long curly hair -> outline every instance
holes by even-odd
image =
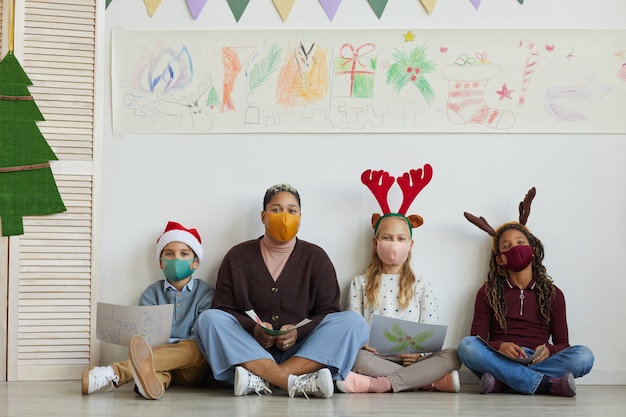
[[[383,264],[375,248],[372,251],[370,264],[366,272],[366,284],[365,288],[366,296],[366,305],[371,308],[376,308],[379,304],[379,293],[380,289]],[[416,276],[411,267],[412,254],[409,250],[408,256],[400,271],[399,284],[398,302],[401,309],[407,308],[414,295],[413,287],[416,281]],[[378,230],[375,235],[378,237]]]
[[[504,295],[508,273],[506,266],[499,265],[497,261],[499,242],[502,234],[507,230],[516,229],[522,232],[527,238],[529,243],[533,248],[532,271],[536,284],[534,290],[537,295],[538,302],[541,316],[547,325],[550,321],[551,302],[555,292],[555,287],[551,278],[547,273],[546,269],[542,262],[544,258],[544,247],[540,240],[533,235],[526,227],[518,223],[508,223],[498,229],[494,238],[494,249],[491,254],[490,267],[486,289],[486,293],[489,303],[493,310],[497,321],[502,329],[506,330],[506,317],[507,307]]]

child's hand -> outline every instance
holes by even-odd
[[[409,366],[419,361],[424,356],[420,353],[407,353],[403,354],[399,354],[398,357],[402,359],[402,364],[404,367]]]
[[[534,364],[538,363],[546,359],[550,356],[550,352],[548,348],[543,344],[541,345],[540,345],[535,348],[535,352],[536,352],[541,349],[541,350],[538,355],[532,362]]]
[[[374,348],[366,344],[366,345],[363,346],[362,349],[366,350],[374,354],[378,354],[377,350]]]
[[[507,356],[514,358],[526,358],[527,356],[523,349],[519,346],[511,342],[503,342],[499,348],[499,352]]]

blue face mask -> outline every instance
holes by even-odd
[[[195,258],[183,260],[181,259],[167,259],[161,258],[161,260],[164,264],[163,272],[166,278],[170,281],[178,281],[182,280],[191,276],[194,270],[191,268],[191,264],[197,259]]]

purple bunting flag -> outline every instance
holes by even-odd
[[[340,4],[342,0],[319,0],[321,5],[329,19],[332,22]]]
[[[208,0],[186,0],[189,10],[194,20],[196,20],[202,11],[206,4]]]

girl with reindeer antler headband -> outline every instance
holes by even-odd
[[[484,218],[464,213],[467,219],[492,237],[493,243],[488,280],[479,290],[476,297],[474,315],[470,335],[462,339],[458,347],[460,360],[480,379],[479,392],[483,394],[498,392],[517,392],[525,394],[548,394],[564,396],[576,396],[576,389],[574,379],[590,372],[594,359],[592,352],[586,346],[569,346],[564,294],[554,285],[543,264],[544,250],[542,243],[526,227],[532,201],[536,193],[534,186],[519,205],[519,220],[505,223],[494,230]]]
[[[396,179],[404,195],[402,204],[397,213],[391,211],[387,202],[387,193],[396,180],[388,172],[366,170],[362,175],[361,180],[372,192],[381,206],[383,214],[374,214],[371,219],[374,230],[372,257],[367,272],[354,278],[350,284],[348,310],[356,311],[368,320],[374,314],[401,319],[434,324],[438,321],[438,304],[428,281],[421,276],[417,277],[411,268],[412,228],[420,226],[424,220],[418,215],[405,215],[411,203],[432,178],[432,167],[427,164],[422,168],[405,173]],[[457,392],[460,388],[457,369],[461,366],[455,349],[446,349],[426,355],[415,353],[401,354],[394,358],[383,358],[373,348],[366,345],[358,354],[353,370],[345,380],[335,381],[339,390],[347,393],[370,392],[394,392],[419,389],[434,391]]]

